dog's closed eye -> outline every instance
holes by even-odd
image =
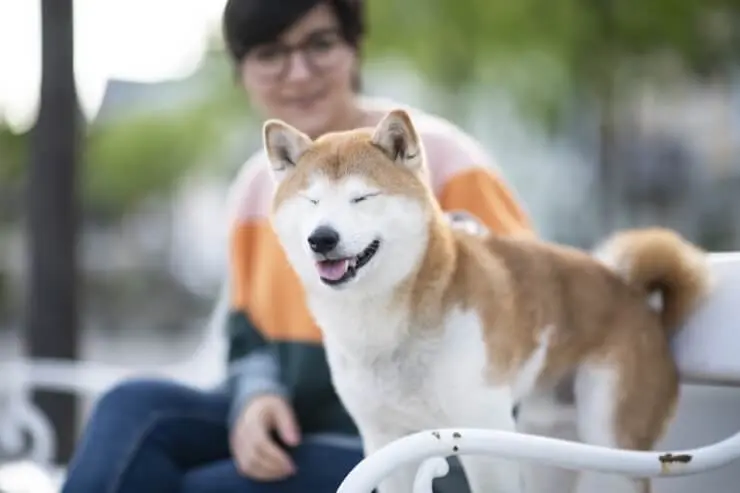
[[[381,195],[381,193],[379,192],[372,192],[374,193],[369,193],[358,196],[351,199],[350,201],[354,204],[362,202],[370,198],[375,197]]]

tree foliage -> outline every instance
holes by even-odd
[[[699,65],[709,57],[715,59],[732,55],[733,28],[737,22],[740,0],[557,0],[521,0],[514,2],[503,0],[406,0],[402,3],[391,0],[376,0],[369,3],[371,33],[370,54],[400,52],[408,56],[419,69],[433,77],[451,77],[449,67],[461,66],[465,76],[474,73],[474,66],[518,53],[533,51],[547,52],[575,71],[590,59],[598,59],[606,53],[620,56],[641,56],[665,49],[673,50],[692,66]]]
[[[504,84],[523,103],[536,103],[543,107],[563,100],[564,90],[599,90],[625,63],[639,63],[641,78],[656,75],[659,65],[652,63],[656,55],[672,53],[689,73],[707,74],[724,70],[737,56],[736,26],[740,9],[740,0],[516,0],[404,0],[375,0],[369,3],[371,33],[368,55],[402,55],[424,74],[454,93],[473,81]]]
[[[139,110],[111,118],[95,121],[84,132],[80,183],[86,210],[99,217],[120,215],[149,195],[169,192],[187,171],[197,166],[206,165],[218,158],[218,151],[230,125],[247,114],[240,93],[234,85],[227,65],[221,57],[207,60],[210,69],[207,87],[193,100],[175,108],[164,111]],[[17,135],[0,125],[0,185],[21,192],[28,161],[29,132]]]
[[[208,107],[201,106],[193,108],[189,107],[165,114],[147,113],[119,121],[104,122],[91,128],[86,140],[85,167],[83,174],[83,188],[86,201],[100,211],[110,213],[125,210],[150,194],[170,191],[180,177],[191,168],[206,163],[208,155],[215,152],[221,142],[218,131],[221,127]]]

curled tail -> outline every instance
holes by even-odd
[[[660,311],[663,326],[668,336],[678,329],[710,291],[711,283],[710,269],[705,253],[672,230],[659,228],[648,228],[618,232],[604,242],[595,252],[595,256],[629,284],[645,292],[646,301],[656,292],[660,293],[662,305]]]

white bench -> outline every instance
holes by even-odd
[[[421,463],[415,482],[414,493],[432,493],[432,479],[448,474],[446,456],[466,454],[478,454],[545,463],[553,466],[579,470],[588,469],[637,477],[663,477],[695,474],[718,468],[740,459],[740,432],[724,440],[708,446],[686,450],[673,450],[642,452],[611,449],[562,440],[507,432],[472,429],[441,429],[424,431],[404,437],[367,457],[349,473],[337,493],[369,493],[402,463]],[[711,254],[711,260],[716,282],[714,295],[690,320],[674,341],[674,349],[684,382],[708,385],[740,386],[740,252]]]
[[[155,377],[177,381],[199,388],[208,388],[218,383],[225,375],[226,370],[224,366],[226,343],[224,330],[228,304],[228,280],[226,280],[209,321],[205,338],[193,356],[181,362],[165,366],[127,367],[88,362],[47,359],[23,360],[0,364],[0,373],[3,377],[0,393],[0,448],[3,452],[14,456],[24,451],[25,434],[30,437],[30,447],[23,456],[24,460],[55,476],[56,482],[62,481],[65,467],[55,467],[53,458],[56,445],[56,433],[48,419],[32,401],[30,397],[31,390],[53,390],[67,392],[85,397],[97,398],[101,394],[123,380],[135,377]],[[20,463],[9,474],[0,471],[0,491],[8,477],[32,476],[27,463]]]

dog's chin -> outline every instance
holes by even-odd
[[[372,264],[381,246],[381,242],[378,238],[368,244],[359,254],[352,256],[333,258],[327,258],[315,261],[315,266],[320,282],[324,285],[336,290],[345,289],[356,282],[366,271]]]

